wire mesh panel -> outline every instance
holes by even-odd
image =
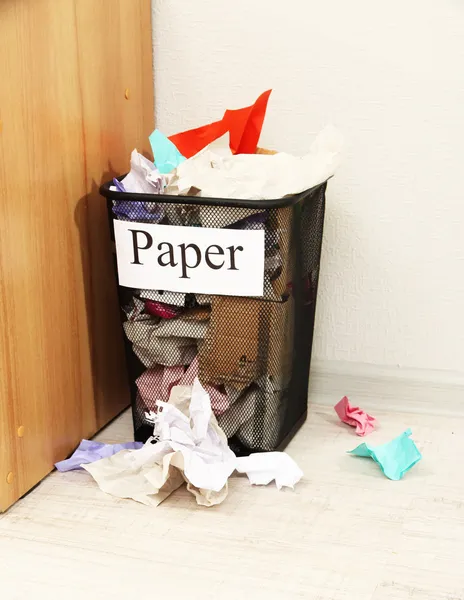
[[[231,448],[239,455],[272,450],[284,446],[304,420],[307,410],[307,396],[325,204],[325,184],[296,196],[279,201],[232,201],[185,197],[153,196],[112,192],[106,184],[101,191],[107,197],[112,234],[115,220],[175,226],[226,229],[263,230],[265,250],[263,295],[259,297],[247,297],[175,292],[161,289],[138,289],[118,286],[132,399],[135,439],[144,442],[153,431],[149,415],[158,400],[168,401],[172,392],[181,397],[197,376],[210,395],[213,413],[228,437]]]

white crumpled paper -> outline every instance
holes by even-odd
[[[181,164],[174,170],[169,175],[166,193],[175,195],[179,194],[196,193],[202,189],[191,183],[194,181],[198,182],[203,179],[206,172],[210,179],[220,184],[221,179],[220,166],[223,160],[234,157],[229,147],[228,133],[208,145],[195,155]]]
[[[154,436],[139,450],[124,450],[108,458],[83,466],[94,478],[103,491],[121,498],[130,498],[148,505],[157,505],[185,481],[188,489],[196,498],[198,504],[208,506],[221,503],[228,494],[228,479],[235,470],[247,474],[252,484],[266,484],[275,479],[277,487],[288,486],[293,487],[303,474],[292,460],[283,453],[274,453],[237,458],[228,446],[226,436],[218,425],[212,410],[209,396],[196,378],[193,386],[174,386],[168,403],[158,402],[158,412],[148,415],[154,423]]]
[[[339,163],[343,140],[339,131],[334,126],[327,126],[317,137],[311,146],[309,153],[302,157],[296,157],[286,153],[279,153],[271,155],[251,154],[232,155],[222,148],[218,141],[208,146],[196,155],[182,163],[171,175],[168,186],[165,191],[168,194],[187,194],[197,189],[202,197],[244,199],[254,200],[279,198],[292,194],[297,194],[324,182],[333,175]]]
[[[137,193],[158,194],[162,193],[166,182],[164,178],[154,164],[135,149],[131,152],[131,161],[130,159],[131,170],[121,182],[126,192]],[[117,190],[112,185],[110,189]]]
[[[303,475],[303,473],[290,456],[282,452],[270,452],[266,453],[256,453],[247,457],[237,458],[236,469],[239,473],[246,473],[251,484],[258,485],[266,485],[275,480],[276,485],[279,490],[283,487],[289,487],[293,488]]]

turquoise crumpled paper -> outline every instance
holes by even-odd
[[[163,174],[167,174],[171,172],[180,164],[186,160],[181,154],[173,143],[156,128],[149,137],[149,139],[154,157],[154,163],[158,170]]]
[[[412,433],[411,429],[407,429],[404,433],[387,443],[374,447],[366,443],[362,443],[349,453],[361,457],[371,457],[374,461],[378,463],[385,476],[392,480],[398,480],[422,458],[421,454],[413,440],[409,437]]]

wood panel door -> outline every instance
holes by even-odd
[[[116,285],[105,203],[98,193],[100,183],[128,170],[131,150],[148,151],[148,136],[153,127],[152,33],[150,0],[1,0],[0,5],[0,511],[5,509],[49,473],[56,461],[65,458],[83,437],[91,436],[128,405],[129,399],[116,294]]]

